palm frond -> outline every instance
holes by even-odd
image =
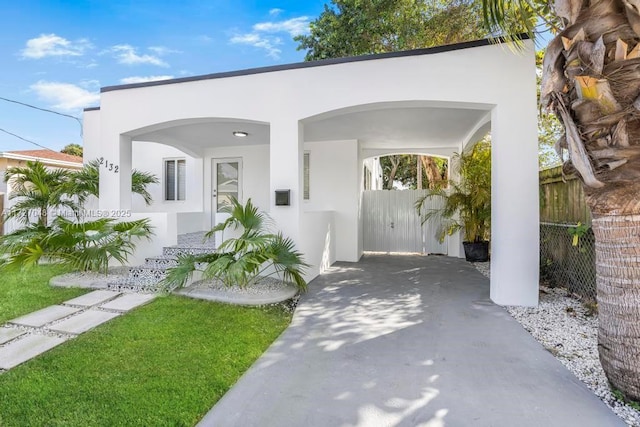
[[[216,232],[228,229],[242,229],[241,236],[225,240],[219,245],[215,254],[208,255],[204,263],[203,278],[207,279],[216,278],[227,286],[249,286],[257,281],[261,273],[269,268],[273,268],[275,274],[280,274],[284,280],[293,282],[302,290],[306,289],[306,283],[303,276],[303,271],[307,267],[302,258],[302,254],[295,250],[295,243],[280,234],[272,234],[267,232],[268,216],[253,205],[250,198],[244,206],[233,197],[230,204],[225,210],[230,216],[222,223],[213,228],[205,237],[211,237]],[[190,260],[187,266],[178,266],[170,269],[170,283],[181,285],[185,283],[185,274],[189,274],[191,266],[194,262]]]

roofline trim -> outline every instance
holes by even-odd
[[[66,166],[77,167],[81,168],[83,165],[82,161],[78,162],[74,162],[43,157],[25,155],[17,154],[9,152],[0,152],[0,158],[4,158],[16,160],[31,161],[37,161],[51,165],[56,166]]]
[[[498,37],[496,38],[484,39],[447,45],[404,51],[328,59],[254,68],[195,76],[155,81],[102,87],[100,93],[122,90],[198,81],[251,75],[290,70],[319,67],[323,66],[349,63],[391,58],[395,58],[435,54],[459,50],[505,43],[509,41],[504,37]],[[530,39],[530,36],[526,34],[521,34],[517,36],[524,40]],[[100,107],[87,108],[83,111],[92,111]]]

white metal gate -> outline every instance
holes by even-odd
[[[430,220],[422,226],[414,206],[416,200],[427,193],[427,190],[365,190],[363,194],[364,246],[364,251],[383,252],[414,253],[432,253],[447,254],[447,241],[441,244],[435,236],[439,224],[434,220]],[[442,206],[443,200],[438,197],[431,197],[425,203],[425,209],[432,209]]]

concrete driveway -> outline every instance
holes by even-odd
[[[489,302],[489,281],[464,260],[433,256],[365,256],[360,263],[337,263],[330,272],[313,281],[307,294],[302,297],[291,325],[256,363],[201,421],[201,426],[305,426],[546,426],[624,426],[614,414],[500,307]]]

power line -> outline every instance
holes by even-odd
[[[0,132],[3,132],[7,134],[15,137],[19,139],[39,147],[48,150],[52,151],[56,151],[52,149],[44,146],[28,139],[22,137],[18,135],[1,128],[0,127]]]
[[[39,107],[26,103],[6,98],[0,96],[0,100],[8,102],[13,103],[41,111],[46,112],[73,119],[77,121],[80,127],[80,135],[82,138],[82,122],[80,118],[68,114],[62,113],[44,108]],[[32,141],[27,141],[30,142]]]

